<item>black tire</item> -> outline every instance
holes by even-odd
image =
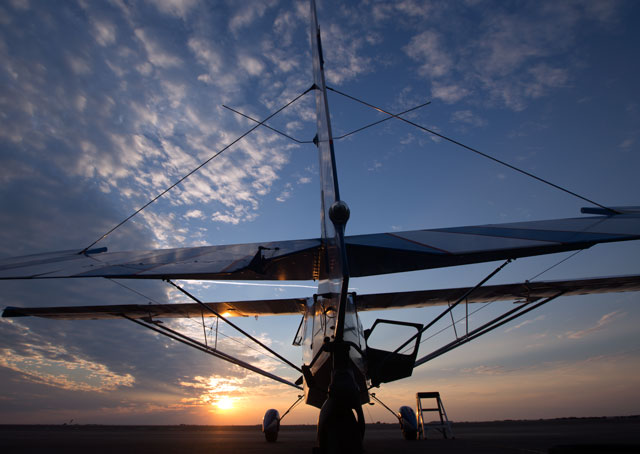
[[[404,427],[402,430],[402,435],[405,440],[410,441],[415,441],[417,438],[417,432],[414,430],[404,430]]]
[[[321,410],[318,426],[318,441],[321,454],[359,454],[363,452],[362,445],[363,432],[354,412],[354,410],[343,405],[330,398],[326,401]]]
[[[269,431],[264,433],[267,442],[276,442],[278,437],[278,432],[273,432]]]

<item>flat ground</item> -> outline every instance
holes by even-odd
[[[33,425],[2,425],[0,429],[0,453],[73,453],[93,454],[134,452],[138,454],[184,453],[195,454],[201,453],[266,454],[310,453],[315,445],[315,426],[283,426],[277,443],[266,443],[258,426],[103,426],[81,425],[57,426]],[[640,416],[636,417],[566,419],[531,421],[511,421],[476,423],[452,423],[455,439],[445,439],[432,432],[427,440],[409,442],[402,440],[398,424],[368,424],[365,439],[366,454],[419,453],[537,453],[640,453]]]

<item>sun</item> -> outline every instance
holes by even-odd
[[[222,397],[214,404],[221,410],[229,410],[233,408],[233,401],[234,400],[229,397],[225,396],[226,397]]]

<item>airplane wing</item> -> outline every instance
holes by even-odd
[[[640,239],[640,211],[630,211],[619,214],[555,220],[449,228],[351,236],[345,238],[351,277],[356,277],[469,264],[582,249],[601,243]],[[104,248],[82,254],[72,250],[0,260],[0,279],[25,279],[87,277],[154,279],[300,280],[322,279],[325,275],[320,239],[307,239],[275,242],[127,252],[105,252]]]
[[[554,296],[561,292],[564,296],[619,292],[640,291],[640,275],[557,281],[546,281],[484,286],[476,289],[468,299],[468,303],[480,303],[503,300],[511,300],[528,303]],[[209,317],[214,315],[195,303],[180,304],[116,305],[90,306],[29,308],[7,307],[3,312],[2,317],[12,317],[35,316],[55,319],[78,320],[120,318],[124,316],[135,319]],[[447,305],[454,302],[466,293],[470,288],[451,288],[433,290],[357,295],[356,302],[359,311]],[[307,298],[290,298],[284,299],[205,303],[209,307],[226,316],[280,315],[303,314]]]

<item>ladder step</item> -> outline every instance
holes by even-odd
[[[440,431],[445,439],[447,437],[447,431],[451,437],[454,438],[450,423],[446,414],[439,392],[421,392],[416,393],[418,422],[419,428],[419,438],[423,439],[426,438],[425,428]],[[438,412],[439,414],[440,423],[436,422],[432,423],[425,423],[423,414],[425,412]],[[422,408],[422,399],[435,399],[437,407],[433,408]]]

